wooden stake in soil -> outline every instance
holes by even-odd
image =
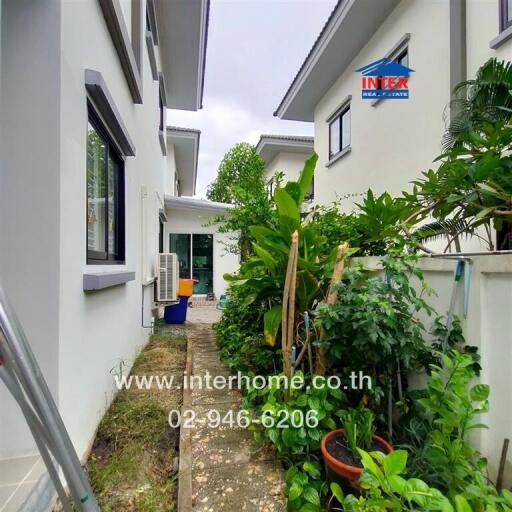
[[[332,304],[336,303],[338,296],[338,292],[336,286],[342,279],[345,267],[344,256],[349,247],[348,241],[339,246],[336,257],[336,261],[333,272],[326,301],[326,304]],[[319,348],[317,354],[315,372],[318,375],[324,375],[326,370],[326,358],[327,350],[324,348]],[[320,339],[325,338],[325,329],[322,327],[320,331]]]
[[[295,304],[296,282],[296,276],[298,249],[298,244],[299,238],[298,231],[295,231],[292,236],[284,288],[283,295],[282,320],[282,338],[283,370],[288,380],[291,376],[291,356],[293,341],[293,336],[295,320]]]
[[[502,491],[503,484],[503,480],[505,467],[509,445],[510,440],[507,438],[505,438],[503,444],[497,480],[496,488],[499,493]]]

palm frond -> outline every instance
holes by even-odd
[[[466,219],[446,219],[442,220],[436,220],[421,226],[411,234],[421,243],[425,243],[438,240],[444,237],[448,237],[456,233],[462,232],[467,237],[472,236],[474,232],[474,228]]]

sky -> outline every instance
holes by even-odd
[[[207,50],[203,109],[197,112],[170,110],[167,115],[169,125],[201,129],[196,197],[205,197],[207,185],[215,178],[218,166],[226,152],[237,142],[257,143],[261,134],[313,135],[313,123],[284,121],[272,116],[317,37],[335,4],[336,0],[211,0]]]

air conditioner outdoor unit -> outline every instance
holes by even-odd
[[[160,253],[158,256],[157,268],[158,272],[157,277],[157,293],[156,302],[172,302],[177,301],[178,297],[179,264],[177,254],[173,253]]]

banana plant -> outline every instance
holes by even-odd
[[[283,293],[292,235],[297,230],[299,242],[297,264],[297,281],[295,301],[297,312],[310,311],[313,304],[324,296],[336,258],[336,248],[328,254],[324,254],[325,237],[320,235],[314,224],[307,219],[302,219],[301,211],[303,202],[312,181],[318,156],[314,153],[305,163],[298,181],[289,181],[284,187],[278,186],[273,194],[278,216],[277,225],[258,225],[250,227],[250,232],[255,241],[253,245],[255,256],[243,263],[238,274],[223,276],[234,286],[244,286],[252,292],[247,295],[247,305],[255,301],[266,301],[269,307],[264,317],[265,339],[269,345],[275,345],[281,322]]]

